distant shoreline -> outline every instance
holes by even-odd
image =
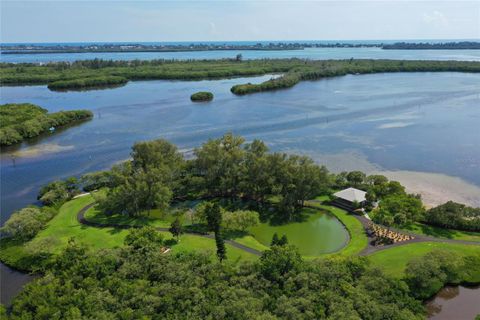
[[[282,43],[232,44],[219,44],[207,43],[185,44],[160,44],[156,45],[138,44],[100,44],[78,45],[31,45],[20,44],[18,45],[6,45],[0,46],[0,54],[48,54],[71,53],[118,53],[141,52],[188,52],[211,51],[284,51],[303,50],[309,48],[380,48],[384,50],[474,50],[480,50],[480,42],[470,41],[463,41],[459,42],[430,43],[426,42],[399,42],[391,44],[377,43],[299,43]]]

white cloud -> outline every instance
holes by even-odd
[[[431,13],[424,13],[423,17],[423,21],[427,23],[427,24],[431,24],[437,26],[448,26],[448,21],[447,17],[441,12],[436,10]]]

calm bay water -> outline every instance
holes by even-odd
[[[162,137],[174,142],[187,153],[207,139],[218,137],[228,131],[243,135],[249,140],[256,138],[264,139],[273,150],[307,154],[336,171],[355,168],[367,171],[375,168],[435,172],[460,177],[480,187],[480,134],[478,128],[480,117],[480,75],[451,73],[413,73],[348,76],[312,82],[303,82],[291,89],[238,97],[228,91],[233,84],[265,81],[268,76],[245,79],[185,82],[175,81],[130,82],[126,87],[109,90],[59,93],[50,91],[44,86],[18,87],[0,87],[0,103],[31,102],[46,108],[51,112],[82,108],[91,109],[95,114],[94,120],[26,143],[19,147],[3,149],[1,154],[0,205],[0,223],[4,222],[13,211],[34,202],[40,186],[52,180],[108,168],[114,163],[128,158],[131,145],[136,141]],[[230,58],[241,52],[245,59],[268,58],[346,59],[351,58],[453,60],[480,60],[480,50],[384,50],[377,48],[324,48],[293,51],[217,51],[162,53],[102,53],[23,55],[0,55],[1,62],[30,62],[69,61],[98,58],[120,60],[145,59],[207,59]],[[1,264],[1,303],[7,303],[29,278],[13,271]],[[214,101],[207,104],[194,104],[188,99],[191,93],[200,90],[212,91],[215,95]]]
[[[137,52],[115,53],[70,53],[48,54],[4,54],[0,56],[1,62],[23,62],[27,63],[38,62],[64,61],[88,60],[97,58],[108,60],[131,60],[138,59],[142,60],[163,59],[177,59],[181,60],[192,59],[211,59],[234,58],[239,52],[246,59],[281,58],[326,59],[391,59],[420,60],[461,60],[480,61],[480,50],[386,50],[376,47],[369,48],[307,48],[303,50],[237,50],[227,51],[223,50],[180,52]]]
[[[12,211],[33,202],[40,186],[52,180],[108,168],[114,163],[128,158],[131,145],[136,141],[163,137],[175,143],[182,149],[188,151],[210,138],[218,137],[229,131],[245,136],[249,140],[256,138],[264,139],[273,150],[307,154],[336,171],[346,167],[367,170],[372,167],[441,173],[460,177],[480,186],[480,137],[478,125],[480,117],[480,75],[456,73],[400,73],[396,74],[354,75],[301,83],[291,89],[236,97],[228,91],[233,84],[264,81],[268,76],[245,79],[182,82],[178,81],[152,81],[132,82],[122,88],[83,92],[52,93],[45,86],[1,87],[1,103],[26,102],[35,103],[53,112],[64,109],[88,108],[94,112],[95,117],[92,121],[23,145],[19,148],[4,150],[1,155],[1,201],[2,221],[6,220]],[[214,101],[206,104],[192,103],[189,99],[190,93],[201,90],[212,91],[215,95]]]

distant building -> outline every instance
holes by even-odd
[[[345,189],[334,194],[335,197],[334,204],[341,208],[348,210],[353,210],[359,208],[354,205],[356,204],[360,207],[364,206],[366,202],[366,192],[355,188],[350,187],[350,188]]]

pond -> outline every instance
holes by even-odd
[[[256,227],[249,229],[255,238],[263,244],[269,246],[271,242],[274,232],[280,237],[286,234],[289,244],[295,245],[303,256],[316,256],[337,251],[347,244],[349,237],[348,232],[338,219],[331,215],[326,213],[322,213],[311,209],[303,210],[304,220],[300,222],[296,222],[280,225],[273,225],[267,222],[263,223]]]
[[[473,320],[476,316],[480,314],[480,286],[467,287],[465,286],[446,286],[431,300],[426,303],[428,314],[428,318],[432,320],[449,320],[453,319],[460,320]]]

